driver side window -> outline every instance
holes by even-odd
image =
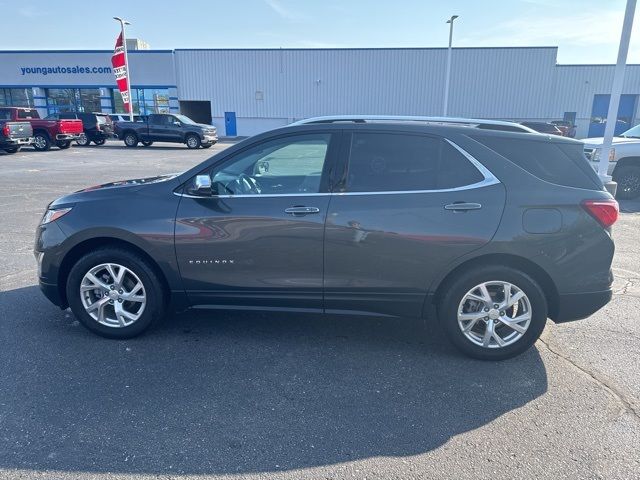
[[[329,133],[319,133],[290,136],[265,142],[244,151],[222,165],[214,167],[211,173],[213,191],[219,195],[230,195],[239,196],[246,195],[319,193],[322,174],[331,137]]]

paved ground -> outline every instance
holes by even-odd
[[[425,336],[420,322],[336,317],[246,313],[182,314],[145,336],[131,341],[108,341],[89,334],[71,316],[48,303],[35,286],[36,274],[32,253],[33,233],[47,203],[59,195],[93,184],[130,177],[183,170],[225,146],[191,152],[182,146],[126,149],[114,142],[105,146],[39,153],[24,151],[12,156],[0,154],[0,463],[0,478],[181,478],[196,477],[324,479],[337,478],[431,478],[440,479],[583,478],[640,479],[640,202],[623,204],[625,211],[615,229],[618,250],[615,258],[616,298],[604,309],[585,321],[563,325],[549,324],[537,347],[517,359],[500,363],[484,363],[462,358],[438,336]]]

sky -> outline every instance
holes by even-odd
[[[113,0],[95,3],[84,0],[0,0],[3,33],[0,39],[0,50],[43,49],[112,49],[119,27],[112,17],[121,16],[131,21],[127,36],[143,38],[154,49],[198,48],[325,48],[374,47],[447,47],[449,26],[444,22],[452,15],[460,15],[454,25],[454,47],[558,46],[558,64],[615,63],[626,0],[274,0],[183,0],[179,1]],[[636,13],[636,23],[630,46],[628,63],[640,63],[640,13]]]

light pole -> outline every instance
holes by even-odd
[[[131,25],[130,22],[119,17],[113,17],[116,21],[120,22],[122,35],[122,39],[124,51],[125,66],[127,74],[127,90],[129,102],[129,113],[130,121],[133,122],[133,105],[131,93],[131,77],[129,68],[128,59],[126,40],[125,25]]]
[[[611,182],[611,178],[608,174],[609,158],[612,151],[612,142],[617,122],[617,116],[620,98],[624,80],[626,63],[636,4],[636,0],[627,0],[620,41],[617,60],[611,92],[609,107],[600,157],[598,171],[599,175],[612,194],[615,194],[616,186]]]
[[[450,83],[450,73],[451,67],[452,49],[453,27],[454,20],[458,18],[458,15],[454,15],[449,18],[446,23],[450,24],[449,38],[447,60],[446,70],[445,85],[444,95],[443,116],[447,117],[448,111],[448,102]]]

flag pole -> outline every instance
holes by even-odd
[[[133,105],[131,91],[131,78],[128,61],[128,57],[126,40],[125,25],[130,25],[130,22],[119,17],[112,17],[116,20],[120,22],[121,26],[122,39],[124,52],[125,66],[127,74],[127,86],[129,102],[129,118],[132,123],[133,121]]]

